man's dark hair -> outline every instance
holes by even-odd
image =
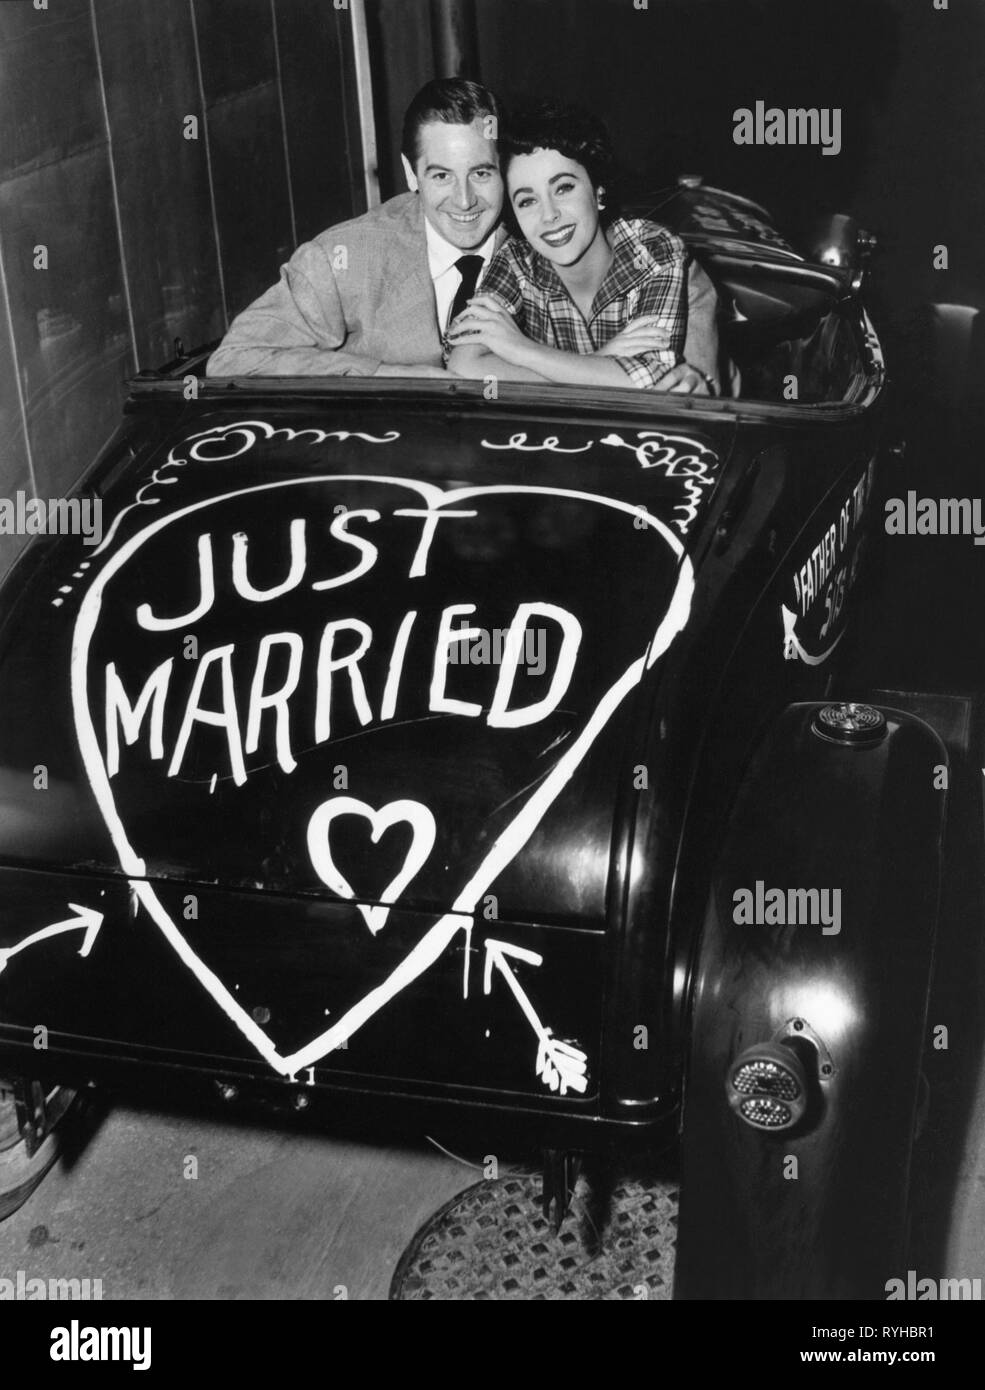
[[[508,120],[499,146],[504,179],[514,156],[532,154],[536,149],[553,149],[584,167],[594,188],[604,187],[604,208],[600,215],[603,225],[608,225],[618,214],[617,188],[618,168],[607,128],[599,118],[582,107],[550,101],[542,101],[517,111]],[[510,203],[507,197],[508,218],[517,230]]]
[[[498,137],[503,117],[502,108],[493,93],[479,84],[463,78],[434,79],[419,90],[408,107],[404,117],[401,150],[415,170],[420,154],[419,132],[425,124],[436,122],[467,125],[476,119],[491,118],[493,122],[490,137],[495,141]]]

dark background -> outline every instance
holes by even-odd
[[[189,347],[219,337],[230,318],[271,282],[296,243],[365,207],[351,37],[352,13],[328,0],[51,0],[41,12],[28,0],[9,0],[0,10],[0,494],[63,495],[94,459],[118,420],[125,376],[170,358],[176,335]],[[640,182],[656,186],[688,171],[764,202],[793,238],[819,210],[852,212],[882,243],[869,292],[897,372],[914,386],[935,369],[933,303],[981,305],[985,289],[981,228],[985,222],[985,8],[980,0],[951,0],[945,12],[921,0],[650,0],[645,11],[629,0],[475,0],[480,74],[510,104],[523,94],[554,95],[591,105],[608,121],[624,162]],[[403,108],[417,87],[436,73],[436,0],[366,0],[383,196],[402,190],[397,133]],[[733,111],[766,104],[842,108],[842,148],[835,158],[809,147],[738,147],[733,142]],[[0,537],[0,569],[24,539]],[[948,246],[949,269],[933,270],[933,247]],[[48,246],[49,269],[34,269],[34,246]],[[199,118],[199,140],[182,136],[188,114]]]
[[[968,303],[985,288],[985,7],[981,0],[949,0],[948,11],[937,11],[930,0],[651,0],[644,12],[629,0],[476,0],[482,76],[508,104],[527,95],[556,96],[591,106],[607,121],[621,157],[637,177],[658,186],[684,172],[700,172],[710,184],[733,189],[765,204],[792,234],[818,210],[851,212],[882,236],[884,267],[899,292],[914,301],[940,298],[943,276],[932,269],[931,246],[944,241],[951,252],[945,295]],[[403,188],[397,137],[401,113],[418,86],[430,76],[431,10],[430,0],[371,0],[373,52],[380,75],[378,137],[385,194]],[[824,157],[818,148],[735,146],[733,112],[758,100],[777,106],[842,108],[842,153]]]

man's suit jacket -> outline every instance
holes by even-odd
[[[207,376],[291,376],[372,375],[381,363],[441,365],[441,350],[420,197],[412,192],[397,196],[363,215],[328,229],[300,247],[281,269],[279,281],[236,317],[207,366]],[[709,277],[693,261],[689,271],[689,304],[685,359],[718,383],[717,297]]]

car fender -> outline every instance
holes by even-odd
[[[818,732],[819,704],[788,706],[766,735],[746,770],[713,877],[706,914],[692,966],[682,1125],[682,1179],[676,1298],[885,1298],[885,1281],[898,1274],[903,1248],[909,1168],[938,911],[947,755],[934,730],[908,713],[885,708],[879,739],[864,746],[834,741]],[[727,1081],[738,1056],[754,1045],[771,1042],[799,1053],[807,1075],[807,1111],[793,1128],[772,1132],[753,1128],[730,1106]],[[818,889],[819,921],[779,921],[807,914],[788,891]]]

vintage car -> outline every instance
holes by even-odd
[[[865,536],[880,525],[876,478],[887,438],[885,365],[860,297],[864,238],[842,219],[810,259],[790,249],[757,206],[687,179],[646,207],[682,234],[718,286],[732,392],[719,398],[458,381],[204,379],[204,349],[134,379],[121,429],[78,495],[102,503],[102,538],[37,537],[0,594],[0,1070],[17,1104],[0,1171],[12,1207],[52,1159],[53,1127],[73,1090],[98,1085],[237,1104],[268,1103],[323,1124],[359,1118],[543,1150],[547,1200],[563,1216],[578,1153],[676,1149],[682,1187],[676,1297],[875,1297],[900,1264],[939,892],[946,749],[905,700],[866,700],[844,658]]]

